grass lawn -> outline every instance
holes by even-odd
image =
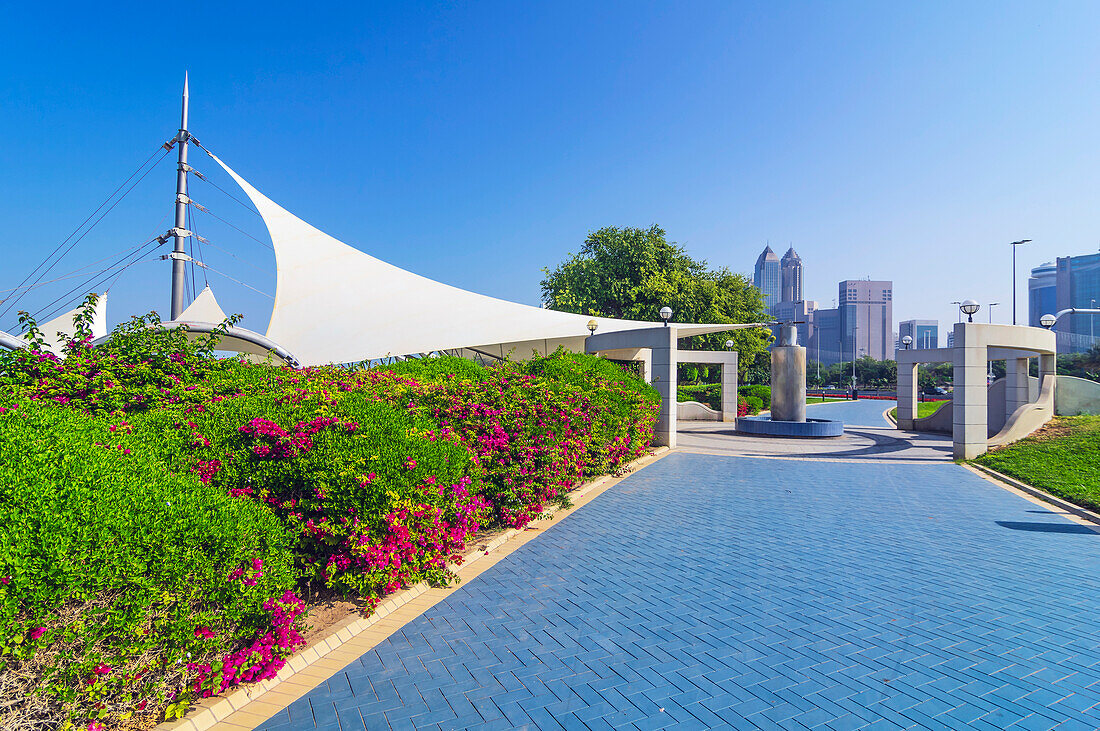
[[[1100,416],[1076,416],[1072,417],[1058,417],[1033,435],[1006,447],[986,454],[972,461],[1013,477],[1064,499],[1095,510],[1100,510]]]
[[[822,403],[826,403],[842,401],[846,401],[850,399],[831,397],[826,397],[823,399],[817,396],[807,396],[806,400],[807,404]]]
[[[950,402],[950,400],[942,401],[926,401],[917,403],[917,418],[921,418],[929,416],[937,412],[941,407]],[[890,411],[891,418],[897,419],[897,409],[895,408]]]

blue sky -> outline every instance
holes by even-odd
[[[1019,253],[1020,316],[1026,318],[1026,271],[1058,255],[1092,253],[1100,244],[1100,86],[1100,6],[1093,3],[568,3],[405,3],[95,6],[61,2],[42,8],[7,8],[0,41],[0,290],[12,287],[176,129],[183,70],[191,71],[192,133],[263,192],[312,224],[380,258],[450,284],[534,304],[542,271],[577,249],[588,232],[603,226],[660,226],[697,257],[747,273],[767,240],[780,254],[792,242],[806,264],[806,296],[831,307],[840,278],[894,279],[896,318],[956,319],[952,299],[1000,300],[993,319],[1010,321],[1012,239],[1035,239]],[[50,275],[63,274],[165,231],[174,193],[173,161],[165,159]],[[274,291],[272,251],[201,213],[194,228],[219,247],[203,252],[214,268],[261,290]],[[130,267],[111,289],[111,322],[137,312],[167,309],[168,262]],[[271,301],[213,272],[208,275],[226,311],[246,313],[245,326],[265,329]],[[209,185],[196,181],[192,196],[214,213],[266,241],[259,219]],[[69,289],[58,284],[35,292],[20,307],[40,308]],[[239,198],[241,193],[200,154],[194,165]]]

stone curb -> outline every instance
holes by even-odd
[[[293,655],[274,678],[238,687],[223,695],[202,699],[195,703],[184,718],[160,723],[154,731],[206,731],[213,729],[240,731],[253,728],[290,703],[298,699],[436,603],[423,595],[433,591],[427,583],[421,583],[390,595],[368,618],[355,614],[332,626],[327,633],[312,640],[309,645]],[[516,548],[541,533],[541,526],[534,524],[522,530],[510,529],[465,554],[458,570],[464,584],[493,565],[510,551],[502,551],[503,547]],[[573,506],[555,511],[550,521],[535,521],[553,525],[628,475],[670,453],[669,447],[657,447],[647,454],[623,466],[619,475],[605,475],[583,484],[568,493]],[[379,631],[375,626],[418,599],[420,606],[409,607],[415,610],[388,631]],[[349,654],[344,645],[368,637],[368,645]],[[270,713],[245,708],[254,702],[267,706]],[[265,696],[276,691],[280,697],[268,703]],[[454,589],[438,589],[441,597]],[[323,664],[334,665],[331,670],[318,668]]]
[[[977,472],[984,478],[1002,482],[1033,497],[1053,505],[1084,520],[1100,525],[1100,515],[1088,509],[1062,499],[1044,491],[982,465],[970,462],[962,465]]]

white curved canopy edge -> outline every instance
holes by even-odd
[[[0,347],[1,347],[11,350],[26,349],[30,346],[26,341],[1,330],[0,332]]]
[[[83,304],[36,326],[41,332],[44,350],[63,358],[66,353],[65,346],[76,330],[74,319],[83,309]],[[107,332],[106,308],[108,294],[105,292],[97,297],[90,328],[92,339],[104,337]],[[29,347],[30,342],[27,334],[16,336],[0,331],[0,345],[12,349]]]
[[[466,348],[528,356],[531,350],[552,351],[560,344],[581,351],[590,316],[554,311],[494,298],[447,285],[398,268],[347,245],[299,219],[263,195],[217,157],[210,155],[249,196],[266,224],[274,246],[277,269],[276,296],[266,336],[296,355],[304,366],[355,362],[385,357]],[[596,317],[599,333],[654,327],[657,323]],[[676,324],[680,337],[739,329],[747,325],[713,324]]]

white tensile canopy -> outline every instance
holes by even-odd
[[[266,336],[295,355],[302,365],[356,362],[387,357],[463,349],[495,357],[527,357],[534,351],[545,354],[562,345],[573,350],[583,350],[589,320],[596,319],[600,333],[656,327],[658,323],[602,318],[554,311],[494,298],[447,285],[398,268],[343,243],[299,219],[263,195],[218,158],[211,154],[252,200],[268,229],[276,255],[277,277],[275,301]],[[680,337],[756,326],[721,324],[676,324]]]
[[[75,331],[74,318],[81,312],[82,306],[73,309],[46,322],[38,325],[43,337],[45,349],[56,355],[64,356],[64,346],[69,338],[60,337],[59,332],[71,337]],[[107,334],[106,306],[107,300],[107,292],[98,296],[91,325],[91,332],[93,340]]]
[[[186,327],[187,337],[191,342],[206,337],[220,328],[227,317],[217,301],[208,283],[175,321],[163,323],[165,327],[177,328]],[[224,334],[219,335],[217,349],[244,354],[252,362],[265,362],[273,355],[284,362],[298,364],[292,354],[287,352],[276,343],[255,332],[235,326],[229,326]]]
[[[208,283],[186,309],[181,314],[176,320],[182,322],[209,323],[217,325],[221,323],[226,319],[226,315],[218,303]]]

